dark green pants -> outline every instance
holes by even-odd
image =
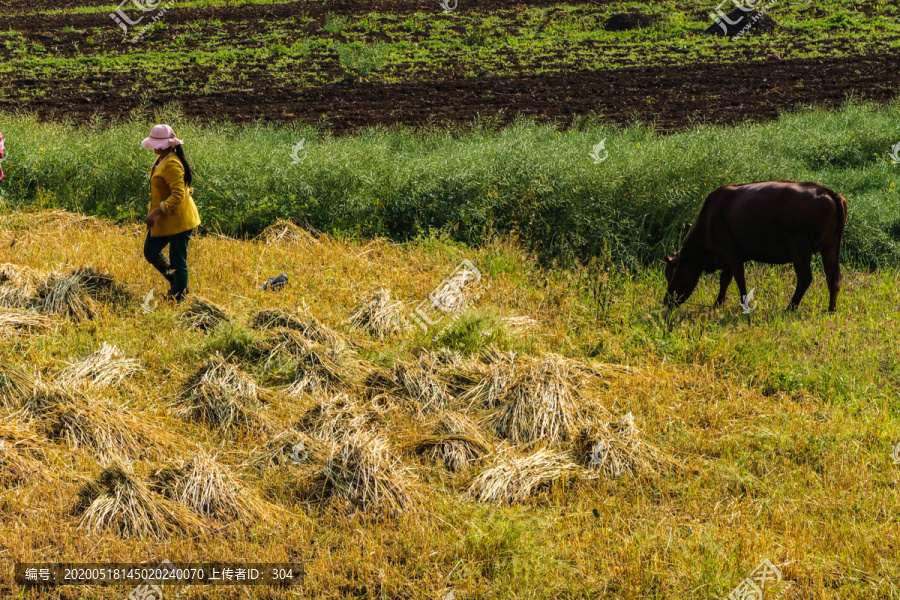
[[[168,295],[179,301],[183,299],[187,292],[188,281],[187,252],[189,240],[193,230],[189,230],[181,233],[169,236],[151,237],[149,231],[144,246],[144,255],[147,261],[163,274],[170,283],[170,289]],[[169,259],[162,255],[162,250],[169,245]]]

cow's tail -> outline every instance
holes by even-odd
[[[837,251],[839,254],[843,239],[847,217],[847,204],[846,200],[842,195],[830,190],[829,191],[829,195],[835,204],[835,208],[837,220],[837,229],[836,233],[837,243]]]

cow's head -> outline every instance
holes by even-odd
[[[665,306],[669,308],[676,308],[689,298],[699,281],[702,269],[691,261],[684,260],[680,252],[676,252],[666,258],[665,276],[668,286],[664,301]]]

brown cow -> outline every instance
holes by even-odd
[[[747,294],[743,264],[749,260],[771,264],[792,263],[797,276],[797,286],[788,309],[796,309],[813,279],[810,263],[813,254],[821,253],[830,296],[829,311],[835,311],[840,281],[839,255],[847,216],[846,199],[831,190],[811,182],[770,181],[720,187],[707,196],[696,222],[689,232],[681,250],[666,259],[667,264],[665,274],[669,287],[663,303],[672,309],[687,300],[695,288],[702,273],[711,273],[721,269],[720,290],[715,306],[723,305],[732,277],[736,280],[743,301]]]

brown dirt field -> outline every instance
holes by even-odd
[[[838,106],[851,94],[880,103],[892,99],[900,85],[900,57],[887,55],[781,61],[775,58],[742,63],[660,67],[636,67],[558,75],[490,77],[437,82],[371,83],[326,86],[314,89],[283,88],[259,78],[247,85],[253,91],[171,96],[159,91],[151,100],[154,105],[163,102],[181,102],[186,116],[211,120],[227,117],[234,122],[263,121],[317,123],[324,114],[332,131],[341,133],[380,123],[417,126],[429,123],[467,123],[479,116],[497,116],[500,123],[508,123],[517,116],[526,116],[541,122],[568,122],[575,115],[593,115],[606,122],[654,121],[662,130],[676,130],[698,122],[722,123],[774,119],[785,110],[798,105]],[[81,82],[75,97],[62,90],[55,98],[28,103],[0,102],[0,107],[33,109],[44,118],[69,116],[80,122],[97,113],[107,117],[124,115],[139,105],[139,97],[110,94],[109,81]],[[128,83],[126,74],[112,86],[117,90]]]
[[[251,21],[261,19],[283,18],[302,15],[324,20],[328,13],[343,15],[359,15],[375,12],[398,14],[409,14],[417,12],[440,14],[441,10],[438,1],[406,0],[325,0],[320,1],[248,6],[180,9],[175,5],[166,15],[166,21],[173,23],[188,23],[201,19],[217,19],[223,21]],[[0,30],[15,29],[24,31],[61,29],[68,26],[79,28],[86,27],[106,26],[110,20],[107,12],[67,15],[41,15],[39,11],[46,10],[47,4],[41,0],[28,0],[14,4],[16,13],[4,10],[8,17],[0,17]],[[458,0],[457,9],[488,13],[510,9],[585,4],[580,2],[559,2],[552,0],[477,0]],[[87,6],[101,6],[115,4],[107,0],[62,0],[54,3],[53,8],[60,9]],[[588,5],[599,7],[613,0],[594,0]]]

